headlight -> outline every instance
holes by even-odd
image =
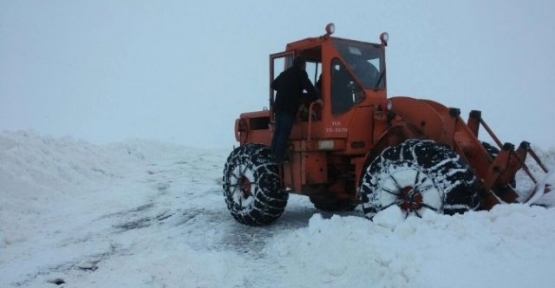
[[[389,36],[387,32],[382,32],[380,36],[380,40],[383,45],[387,46],[387,42],[389,41]]]
[[[327,34],[330,35],[334,33],[335,31],[335,25],[332,23],[330,23],[326,25],[325,29]]]
[[[333,150],[334,148],[334,140],[321,140],[319,141],[318,142],[318,149],[321,150]]]

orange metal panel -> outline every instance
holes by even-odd
[[[351,116],[352,116],[348,125],[348,137],[346,153],[353,154],[365,154],[372,145],[373,143],[373,116],[374,106],[357,106],[353,111]]]
[[[389,99],[392,101],[392,111],[401,116],[403,120],[412,124],[421,131],[426,138],[441,142],[445,139],[445,127],[443,118],[437,113],[437,111],[424,101],[409,97],[394,97]]]
[[[326,183],[328,170],[327,169],[326,152],[310,152],[308,153],[303,153],[301,161],[303,162],[303,166],[304,178],[302,182],[307,184],[311,184]]]

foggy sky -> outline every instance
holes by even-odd
[[[555,57],[552,52],[555,45],[555,1],[366,1],[130,1],[20,1],[0,0],[0,130],[32,129],[47,135],[76,137],[95,143],[120,141],[129,138],[143,138],[204,147],[230,147],[234,144],[233,127],[235,118],[242,112],[259,110],[268,105],[268,54],[283,51],[287,42],[322,35],[326,24],[332,21],[336,26],[335,36],[377,42],[380,33],[386,31],[391,35],[387,52],[388,94],[432,99],[451,107],[461,108],[464,120],[471,109],[481,110],[484,118],[502,140],[517,144],[523,139],[544,147],[555,147],[552,115],[555,108]]]

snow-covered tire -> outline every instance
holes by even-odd
[[[479,198],[476,178],[467,165],[457,154],[448,147],[429,140],[409,139],[398,145],[387,148],[371,163],[365,172],[360,189],[361,206],[366,217],[371,219],[379,212],[392,206],[397,206],[406,216],[413,215],[420,216],[428,210],[451,215],[477,209],[479,205]]]
[[[496,147],[487,142],[483,141],[482,144],[492,158],[494,158],[499,154],[500,150]],[[509,183],[510,186],[515,187],[516,187],[516,180],[514,177]]]
[[[228,158],[224,168],[223,185],[225,200],[228,209],[233,217],[240,223],[253,226],[268,225],[280,217],[284,210],[288,199],[288,193],[280,189],[279,169],[277,164],[272,159],[271,152],[268,146],[261,144],[247,144],[234,149],[231,153]]]

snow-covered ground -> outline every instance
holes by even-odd
[[[221,187],[223,165],[230,150],[206,150],[138,140],[100,146],[69,138],[53,138],[30,132],[2,132],[0,136],[0,287],[463,287],[555,287],[552,269],[555,262],[555,210],[521,205],[498,205],[492,210],[449,216],[427,214],[423,219],[411,218],[405,221],[395,221],[388,210],[378,215],[372,222],[359,217],[355,213],[338,215],[322,214],[304,197],[292,195],[284,214],[273,226],[253,228],[239,224],[230,216],[225,205]],[[540,153],[550,169],[555,167],[555,150]],[[518,189],[530,189],[530,181],[518,174]]]

